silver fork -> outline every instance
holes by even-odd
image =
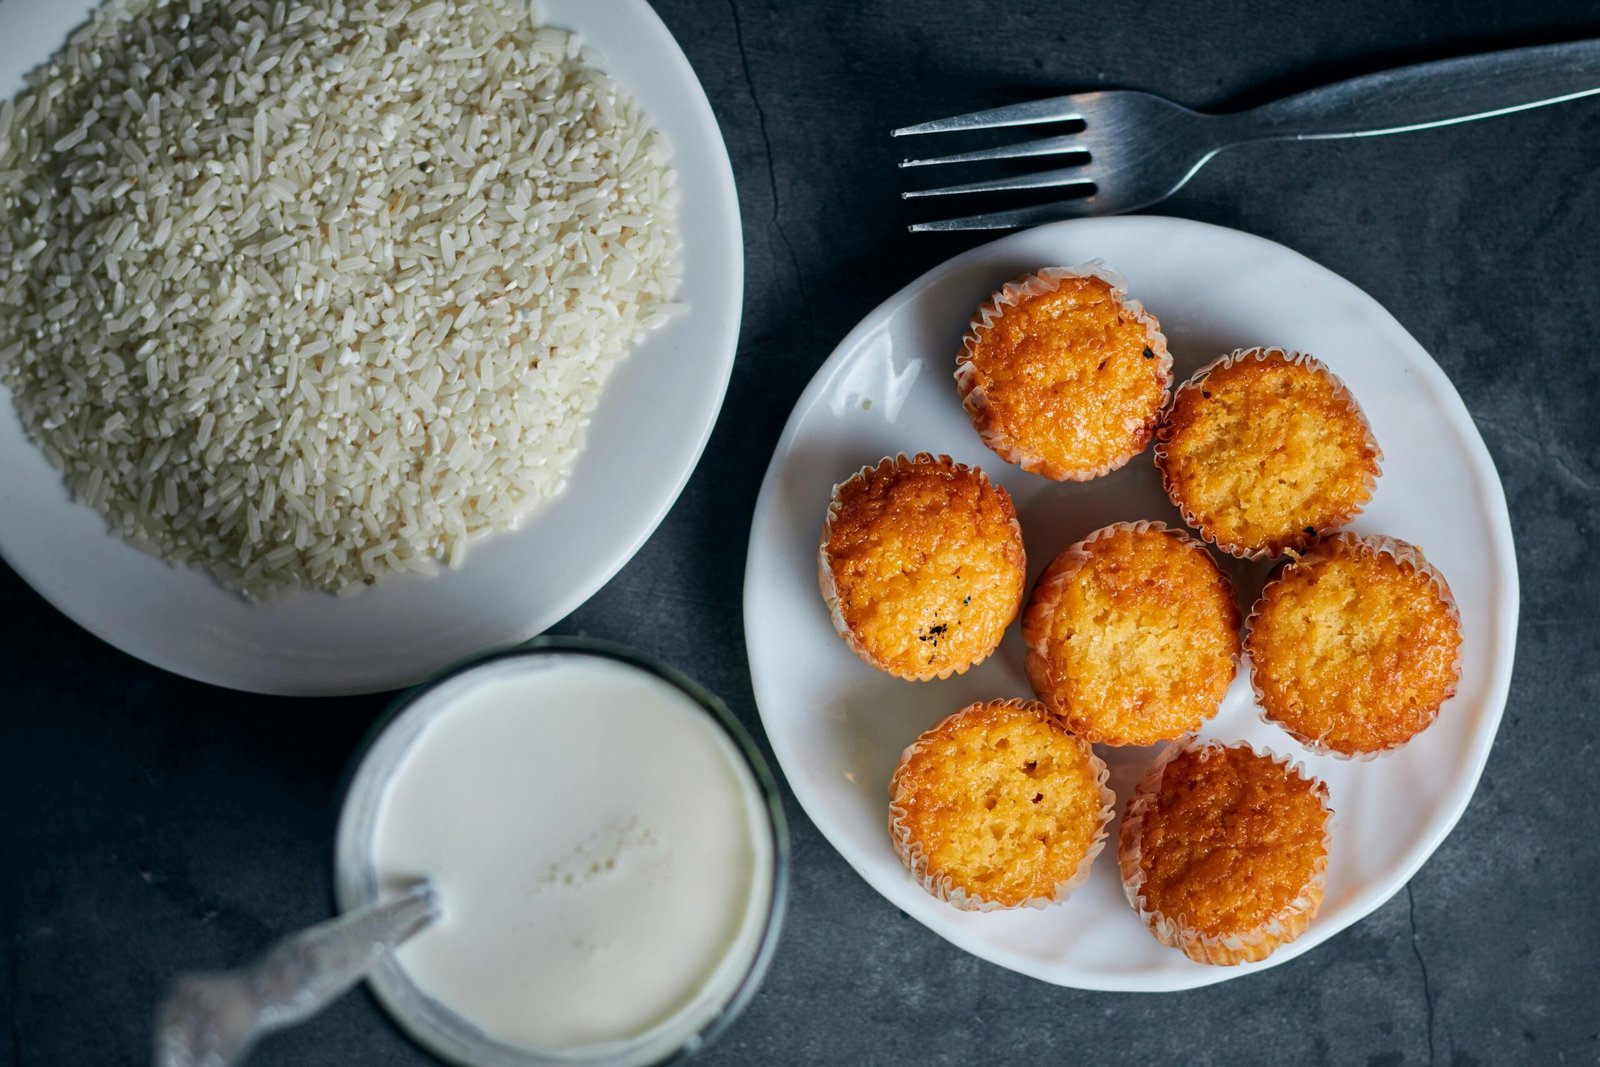
[[[1085,124],[1081,131],[994,148],[901,161],[901,168],[1005,159],[1057,156],[1076,157],[1064,167],[1020,175],[902,193],[904,199],[1023,189],[1062,188],[1083,194],[1060,202],[911,225],[911,232],[1014,228],[1060,219],[1129,212],[1159,202],[1177,191],[1215,154],[1234,145],[1273,140],[1326,140],[1406,132],[1500,115],[1600,93],[1600,38],[1496,52],[1396,68],[1315,89],[1242,112],[1217,115],[1198,113],[1152,93],[1110,90],[1079,93],[937,120],[893,130],[893,137],[1074,121]]]

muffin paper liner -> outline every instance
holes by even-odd
[[[919,885],[932,895],[962,910],[987,911],[1024,907],[1041,909],[1063,901],[1087,880],[1094,860],[1105,847],[1108,827],[1115,810],[1116,798],[1108,783],[1109,768],[1094,752],[1091,745],[1066,729],[1058,717],[1039,701],[1015,698],[972,704],[939,721],[904,749],[889,783],[888,825],[894,851]],[[1034,712],[1058,727],[1064,737],[1082,748],[1089,759],[1100,794],[1100,808],[1097,827],[1090,845],[1072,876],[1056,885],[1050,894],[1009,905],[983,899],[954,885],[950,876],[929,872],[926,856],[920,843],[913,840],[910,829],[904,822],[906,811],[898,802],[900,780],[907,765],[929,734],[973,710],[984,708],[1024,709]]]
[[[836,631],[857,656],[878,670],[909,681],[941,680],[964,673],[993,654],[994,648],[967,663],[911,674],[898,672],[877,658],[853,632],[846,621],[832,567],[832,559],[827,548],[834,522],[842,507],[841,494],[847,485],[876,471],[885,473],[922,463],[934,462],[950,470],[975,474],[982,485],[994,488],[1009,502],[1009,496],[1002,487],[995,486],[980,468],[955,462],[950,456],[919,452],[910,457],[902,452],[862,468],[849,478],[834,486],[819,540],[818,555],[818,574],[819,588]],[[1013,505],[1010,524],[1019,545],[1023,545],[1021,529]]]
[[[980,337],[1003,315],[1005,309],[1032,297],[1054,292],[1066,279],[1095,277],[1109,284],[1120,306],[1145,328],[1148,346],[1155,353],[1157,372],[1162,382],[1163,406],[1173,383],[1172,358],[1158,320],[1144,309],[1140,302],[1127,297],[1127,280],[1119,273],[1097,260],[1076,266],[1045,268],[1007,283],[976,311],[956,360],[955,380],[963,406],[984,444],[1008,462],[1030,472],[1059,481],[1088,481],[1124,466],[1148,446],[1150,439],[1113,461],[1097,467],[1073,469],[1059,467],[1010,438],[991,418],[986,390],[977,380],[978,372],[972,362]]]
[[[1058,554],[1037,580],[1024,612],[1021,630],[1027,649],[1025,668],[1029,680],[1040,699],[1061,714],[1056,697],[1057,684],[1046,652],[1054,614],[1069,584],[1091,557],[1088,546],[1120,532],[1142,533],[1147,532],[1170,533],[1204,552],[1202,543],[1186,531],[1172,528],[1160,521],[1141,520],[1134,522],[1117,522],[1094,531]],[[1074,723],[1068,727],[1095,743],[1114,746],[1154,744],[1183,737],[1187,731],[1169,737],[1135,741],[1122,736],[1078,729]],[[1218,573],[1230,591],[1230,603],[1235,603],[1233,581],[1218,567]],[[1237,646],[1232,659],[1233,671],[1237,673],[1240,652]],[[1215,708],[1206,720],[1217,714]],[[1238,631],[1238,619],[1236,614],[1235,627]]]
[[[1332,815],[1326,783],[1269,750],[1259,750],[1250,744],[1225,745],[1219,741],[1191,741],[1169,747],[1141,780],[1129,802],[1119,835],[1119,863],[1125,895],[1146,926],[1161,943],[1179,949],[1196,962],[1227,966],[1264,959],[1282,944],[1292,941],[1303,933],[1319,909],[1324,895],[1331,844]],[[1207,750],[1242,747],[1271,760],[1302,780],[1310,782],[1324,809],[1323,852],[1300,895],[1252,932],[1222,936],[1206,934],[1194,929],[1180,916],[1170,916],[1148,905],[1141,891],[1147,876],[1139,865],[1142,857],[1142,826],[1147,809],[1153,803],[1167,766],[1182,753],[1197,749],[1208,759]]]
[[[1236,558],[1255,560],[1302,549],[1329,533],[1343,527],[1369,503],[1375,490],[1384,457],[1367,418],[1353,394],[1341,379],[1324,364],[1308,354],[1275,347],[1258,347],[1236,350],[1207,364],[1176,389],[1156,431],[1153,452],[1164,490],[1187,524],[1206,541]],[[1366,477],[1366,495],[1360,503],[1334,520],[1314,528],[1314,534],[1299,533],[1294,541],[1275,552],[1269,548],[1253,548],[1223,541],[1180,498],[1167,469],[1168,446],[1172,437],[1170,419],[1179,398],[1187,391],[1199,389],[1211,373],[1250,359],[1263,361],[1275,355],[1283,357],[1286,362],[1301,365],[1320,373],[1330,380],[1337,395],[1342,397],[1363,428],[1366,447],[1372,452],[1373,468]]]
[[[1461,623],[1460,611],[1445,576],[1412,544],[1386,535],[1361,536],[1346,532],[1332,535],[1284,567],[1263,589],[1244,624],[1243,639],[1246,646],[1269,590],[1283,580],[1290,568],[1336,557],[1343,550],[1363,556],[1388,555],[1402,567],[1425,577],[1443,602],[1458,631]],[[1408,738],[1377,749],[1347,752],[1331,747],[1321,738],[1308,736],[1273,717],[1258,679],[1253,657],[1250,663],[1249,676],[1258,714],[1262,720],[1281,729],[1312,752],[1345,760],[1367,762],[1396,751],[1435,722],[1441,708],[1455,693],[1461,677],[1463,663],[1460,643],[1458,642],[1453,670],[1454,676],[1439,704],[1433,710],[1427,722]]]

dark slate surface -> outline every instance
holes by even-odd
[[[1506,484],[1522,568],[1522,621],[1511,701],[1479,791],[1458,828],[1408,887],[1369,918],[1301,959],[1250,979],[1174,996],[1104,995],[1056,989],[967,957],[896,911],[852,873],[789,799],[796,864],[787,930],[768,982],[748,1013],[701,1062],[706,1064],[1048,1061],[1539,1064],[1600,1062],[1599,879],[1600,614],[1594,530],[1600,516],[1599,371],[1594,349],[1600,294],[1600,99],[1488,122],[1376,141],[1254,147],[1220,157],[1162,211],[1248,230],[1300,250],[1378,296],[1449,372],[1479,424]],[[885,295],[979,237],[908,237],[888,126],[1095,84],[1141,86],[1201,107],[1233,107],[1375,68],[1501,46],[1600,35],[1600,12],[1590,3],[1261,5],[1253,12],[1214,0],[1093,7],[929,1],[914,5],[657,0],[703,80],[724,127],[741,192],[748,275],[744,328],[728,402],[702,466],[657,534],[611,584],[556,629],[631,642],[701,678],[757,726],[742,648],[740,598],[746,530],[765,461],[794,398],[838,338]],[[245,696],[186,681],[136,662],[77,629],[0,566],[0,922],[0,1001],[9,1019],[0,1064],[140,1063],[154,996],[177,968],[237,964],[278,933],[326,917],[334,791],[346,758],[386,698],[310,701]],[[363,993],[259,1049],[259,1065],[425,1063]]]

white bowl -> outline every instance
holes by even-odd
[[[649,118],[669,139],[678,173],[684,274],[680,294],[689,311],[646,338],[612,374],[566,491],[510,530],[471,546],[464,564],[433,577],[400,574],[348,600],[307,592],[269,603],[249,603],[194,569],[176,569],[109,535],[98,512],[71,501],[60,476],[27,439],[7,391],[0,387],[0,555],[39,593],[76,622],[121,650],[178,674],[237,689],[295,695],[330,695],[375,691],[406,686],[475,651],[532,637],[576,608],[631,559],[675,501],[707,442],[731,373],[742,307],[743,251],[736,190],[721,133],[695,74],[665,26],[644,0],[547,0],[540,6],[546,23],[574,30],[605,55],[605,69],[639,98]],[[6,0],[0,7],[0,93],[20,90],[25,72],[50,56],[95,5],[84,0]]]

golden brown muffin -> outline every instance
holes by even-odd
[[[1326,877],[1329,815],[1327,785],[1248,745],[1225,746],[1216,741],[1182,747],[1158,761],[1134,792],[1120,832],[1119,857],[1125,893],[1155,937],[1199,962],[1228,965],[1259,960],[1302,933],[1321,905]]]
[[[896,853],[927,891],[967,911],[1043,905],[1062,900],[1086,878],[1093,859],[1102,849],[1115,798],[1106,785],[1107,769],[1086,742],[1067,732],[1058,719],[1037,701],[1010,700],[973,704],[929,729],[904,751],[890,782],[889,826]]]
[[[1158,321],[1095,268],[1048,268],[1007,284],[978,311],[957,358],[956,382],[966,411],[985,444],[1007,461],[1055,480],[1088,480],[1120,467],[1149,445],[1172,382],[1170,357]]]
[[[1317,537],[1347,523],[1370,500],[1382,456],[1358,405],[1344,385],[1319,362],[1302,354],[1274,348],[1236,351],[1209,365],[1180,387],[1156,434],[1155,458],[1170,498],[1200,535],[1236,557],[1254,558],[1302,549]]]
[[[889,457],[835,487],[819,546],[819,583],[838,632],[864,661],[899,677],[918,681],[960,673],[989,656],[1020,609],[1025,583],[1025,557],[1021,533],[1010,497],[977,469],[952,462],[949,456]]]
[[[1390,538],[1338,534],[1321,543],[1285,568],[1264,590],[1251,615],[1245,644],[1252,663],[1252,682],[1265,715],[1313,750],[1344,756],[1367,756],[1397,748],[1431,724],[1459,681],[1460,622],[1446,579],[1413,546]]]
[[[1199,542],[1158,522],[1107,526],[1060,554],[1039,579],[1023,618],[1023,636],[1028,645],[1027,672],[1037,694],[1085,740],[1112,745],[1148,745],[1196,730],[1217,711],[1237,668],[1240,620],[1231,583]]]

